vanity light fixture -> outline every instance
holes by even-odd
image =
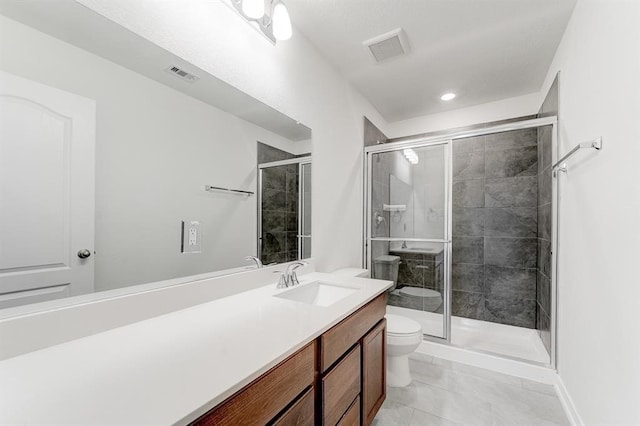
[[[441,100],[444,101],[449,101],[455,98],[456,96],[456,94],[451,92],[447,93],[446,93],[441,96]]]
[[[413,149],[409,148],[403,150],[403,153],[407,160],[412,164],[418,164],[419,160],[418,156],[417,155]]]
[[[288,40],[292,35],[292,28],[289,14],[287,9],[282,0],[230,0],[230,2],[236,10],[250,23],[256,25],[265,36],[275,44],[278,41]]]
[[[273,25],[273,33],[277,40],[287,40],[291,38],[292,34],[292,30],[291,23],[288,11],[286,7],[282,2],[278,2],[273,9],[272,21]]]
[[[265,13],[265,7],[264,0],[241,0],[241,9],[244,14],[249,18],[254,19],[259,19],[263,17]]]

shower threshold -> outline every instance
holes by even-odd
[[[550,364],[550,358],[541,340],[537,330],[459,317],[451,316],[451,343],[459,347],[502,355],[543,364]],[[393,306],[387,306],[387,313],[400,315],[414,319],[422,325],[424,334],[437,335],[442,334],[442,315],[423,311]]]

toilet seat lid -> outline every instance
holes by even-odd
[[[418,287],[404,287],[398,291],[403,294],[407,294],[405,295],[427,298],[440,298],[441,294],[434,290]]]
[[[399,262],[400,261],[400,257],[399,256],[387,255],[383,255],[374,259],[374,263],[386,263],[386,264]]]
[[[412,319],[403,316],[391,314],[387,314],[385,317],[387,321],[387,333],[392,334],[412,334],[421,332],[422,328],[420,324],[416,321]]]

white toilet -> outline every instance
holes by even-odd
[[[409,368],[409,355],[417,349],[423,338],[422,327],[417,321],[400,315],[388,314],[385,317],[387,321],[386,328],[386,337],[387,385],[394,387],[404,387],[411,383],[411,378]],[[396,289],[400,256],[383,255],[374,259],[374,278],[392,280],[394,285],[387,291],[391,292]]]
[[[411,383],[411,378],[409,368],[409,355],[415,351],[423,340],[422,326],[418,322],[412,319],[398,315],[388,314],[385,317],[387,321],[386,341],[387,345],[387,385],[394,387],[404,387]]]
[[[430,312],[436,312],[441,306],[443,301],[441,293],[437,291],[425,288],[415,287],[410,287],[406,286],[399,290],[399,294],[406,297],[418,298],[422,302],[423,310]]]

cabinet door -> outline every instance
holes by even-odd
[[[314,401],[314,388],[310,387],[299,400],[284,413],[273,423],[273,426],[313,426],[314,422],[314,412],[315,408]]]
[[[386,394],[386,320],[382,319],[362,340],[362,417],[364,425],[370,425],[379,409],[384,401]]]

